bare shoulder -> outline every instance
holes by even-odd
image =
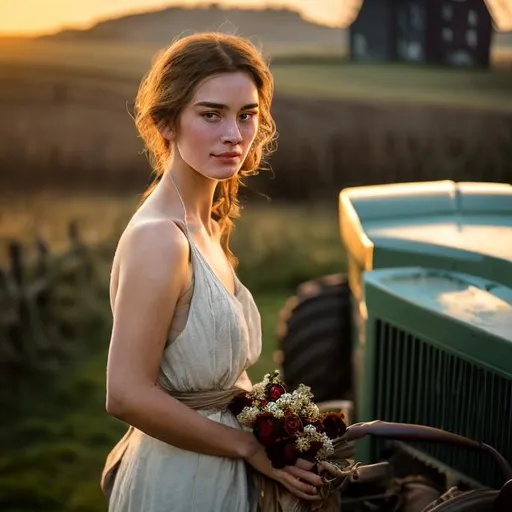
[[[189,244],[184,234],[175,223],[168,219],[156,218],[132,221],[126,228],[119,241],[113,263],[111,289],[111,300],[117,293],[119,281],[129,282],[136,286],[141,287],[151,286],[154,291],[168,285],[171,279],[176,287],[184,287],[188,279]]]
[[[118,251],[122,260],[127,258],[137,256],[142,257],[149,262],[153,262],[159,259],[167,259],[170,255],[173,259],[189,255],[189,246],[186,237],[178,226],[172,221],[168,219],[158,218],[135,221],[127,227],[121,237],[118,247]]]

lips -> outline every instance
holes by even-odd
[[[236,158],[241,156],[241,154],[237,152],[228,152],[222,153],[223,154],[213,155],[218,158]]]

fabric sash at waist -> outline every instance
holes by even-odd
[[[234,397],[244,390],[238,388],[229,388],[231,389],[223,390],[201,391],[191,393],[175,392],[170,393],[173,397],[194,410],[211,409],[216,409],[225,410]]]
[[[176,399],[195,410],[212,409],[226,410],[228,405],[234,397],[243,390],[239,388],[232,388],[225,390],[200,391],[191,393],[169,391],[161,380],[160,385],[170,394]],[[123,457],[135,432],[135,428],[131,425],[125,434],[108,455],[102,473],[100,487],[108,500],[110,497],[117,473]]]

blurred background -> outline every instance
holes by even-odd
[[[79,2],[74,0],[4,0],[0,2],[0,486],[1,511],[106,511],[98,481],[105,456],[126,428],[104,412],[105,367],[111,324],[108,296],[108,280],[114,247],[151,176],[131,115],[137,85],[157,52],[177,37],[202,30],[218,30],[248,36],[270,60],[277,87],[273,111],[279,132],[278,149],[259,176],[249,180],[243,192],[244,212],[235,230],[233,245],[240,262],[239,275],[254,293],[263,317],[264,343],[262,358],[249,372],[254,381],[279,365],[273,358],[280,309],[300,281],[345,270],[337,221],[337,196],[342,187],[381,183],[441,179],[510,182],[512,177],[512,0],[226,0],[218,2],[128,0]]]

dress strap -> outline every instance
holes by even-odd
[[[185,233],[191,244],[192,246],[193,244],[190,234],[186,217],[186,208],[177,184],[172,173],[169,173],[169,175],[173,184],[177,194],[183,210],[183,222],[185,230]]]

